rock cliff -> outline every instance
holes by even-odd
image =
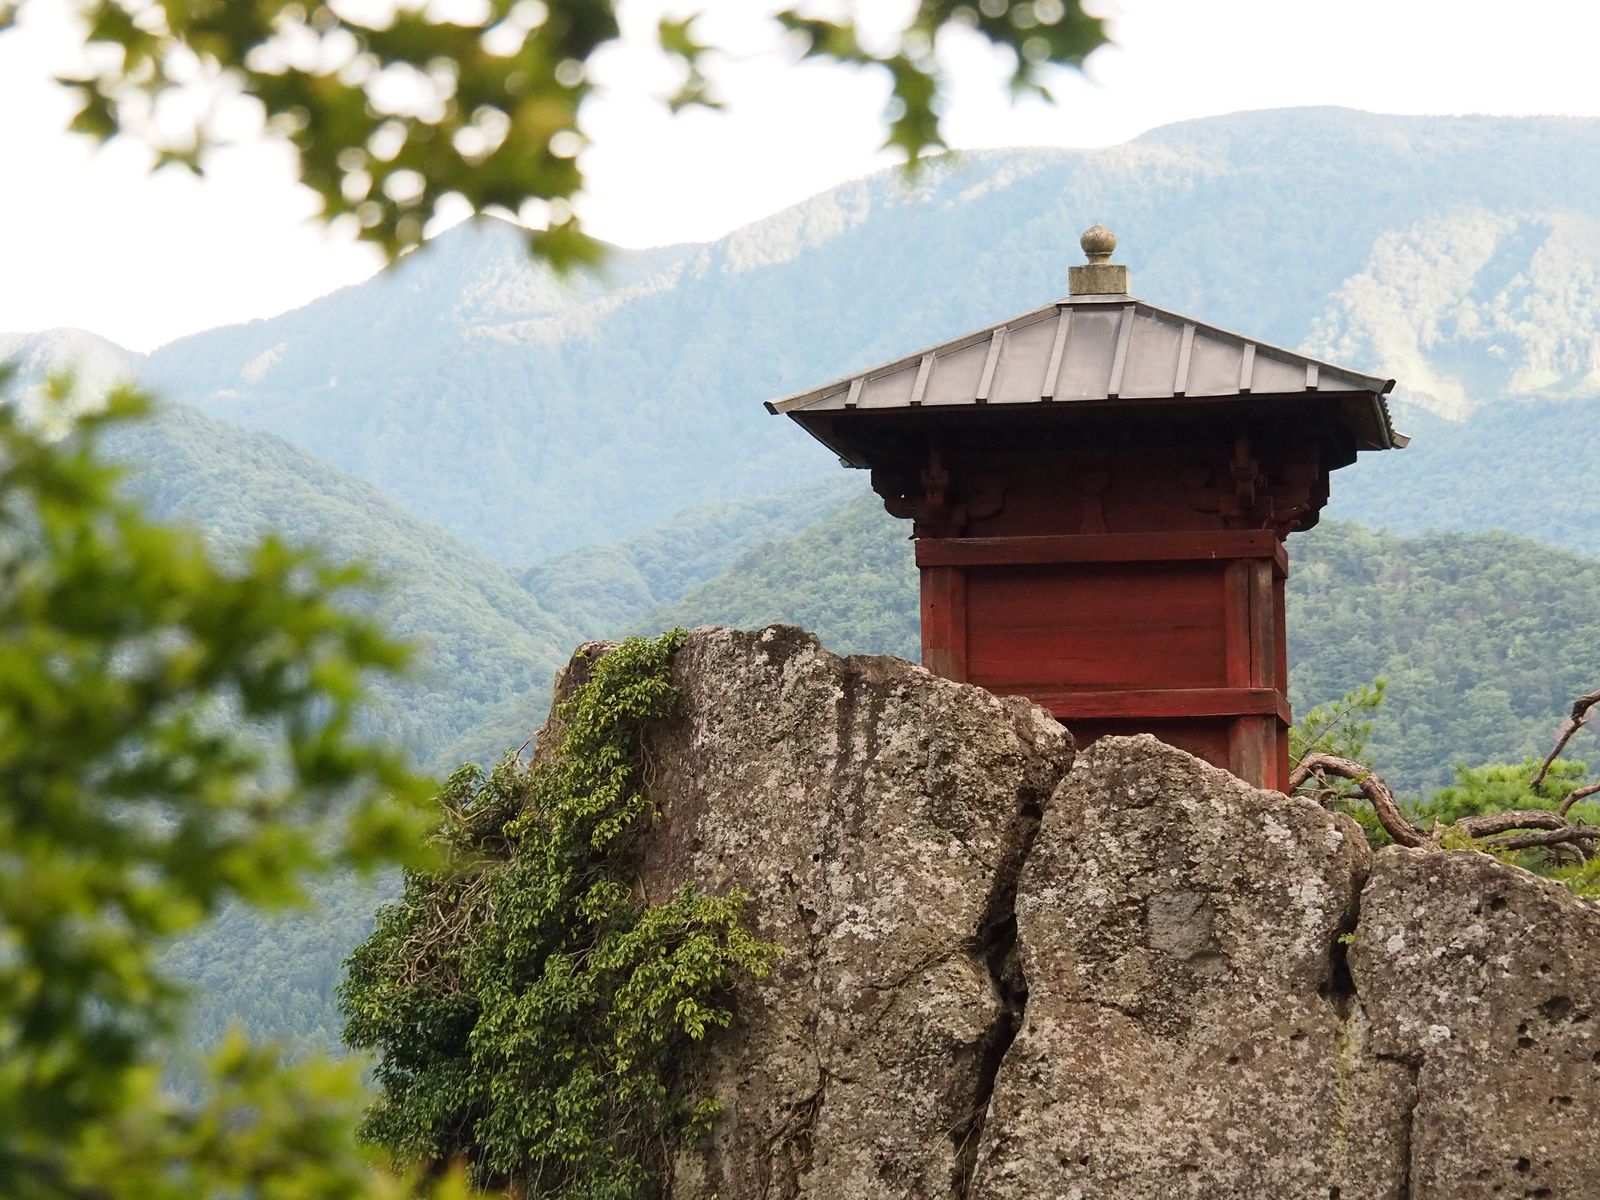
[[[696,630],[674,661],[680,708],[648,736],[649,786],[658,809],[640,879],[654,897],[689,879],[710,890],[744,886],[757,930],[786,951],[771,978],[740,986],[737,1023],[691,1067],[725,1108],[711,1138],[680,1152],[669,1167],[671,1200],[843,1200],[856,1197],[950,1198],[1443,1200],[1600,1195],[1600,1041],[1593,1018],[1600,999],[1600,911],[1553,884],[1474,852],[1369,851],[1354,823],[1311,802],[1259,790],[1149,737],[1104,739],[1082,754],[1043,709],[938,678],[897,659],[835,657],[797,629]]]

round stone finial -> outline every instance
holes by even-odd
[[[1096,223],[1083,233],[1080,239],[1080,245],[1090,263],[1108,263],[1117,245],[1116,235],[1103,224]]]

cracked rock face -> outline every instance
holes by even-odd
[[[1415,1080],[1415,1107],[1397,1118],[1410,1146],[1410,1196],[1416,1200],[1468,1200],[1516,1197],[1578,1198],[1600,1195],[1600,1154],[1594,1139],[1600,1104],[1600,910],[1547,881],[1472,852],[1429,852],[1390,847],[1379,853],[1361,901],[1361,919],[1349,961],[1374,1052],[1408,1064]]]
[[[1071,741],[1042,708],[943,680],[893,658],[837,658],[799,630],[775,626],[755,633],[695,631],[672,667],[683,704],[647,738],[648,774],[660,817],[647,837],[641,884],[655,898],[691,879],[707,890],[746,889],[751,923],[786,952],[771,978],[738,986],[734,1028],[714,1037],[692,1068],[725,1109],[710,1138],[675,1155],[662,1190],[668,1200],[924,1200],[1447,1200],[1600,1196],[1600,908],[1480,853],[1386,849],[1373,857],[1354,823],[1309,801],[1258,790],[1151,737],[1104,738],[1074,760]]]
[[[659,897],[687,878],[714,892],[736,884],[748,890],[754,927],[786,951],[770,978],[740,986],[737,1023],[702,1066],[702,1086],[721,1100],[725,1112],[710,1140],[681,1154],[672,1166],[671,1195],[686,1198],[950,1196],[963,1184],[1000,1042],[1010,1036],[1011,1006],[990,960],[1009,937],[1010,898],[1027,838],[1041,808],[1073,760],[1071,740],[1042,708],[937,678],[898,659],[835,657],[798,629],[774,627],[755,633],[703,629],[692,634],[673,664],[681,711],[650,738],[651,794],[661,813],[647,850],[643,876],[648,894]]]
[[[1353,923],[1353,903],[1371,856],[1356,825],[1309,802],[1260,791],[1148,736],[1102,739],[1086,752],[1052,800],[1022,877],[1017,904],[1022,963],[1029,989],[1025,1020],[999,1072],[972,1195],[989,1198],[1345,1197],[1385,1195],[1379,1181],[1397,1176],[1399,1138],[1366,1114],[1398,1105],[1408,1077],[1403,1067],[1364,1063],[1351,1044],[1340,939]]]

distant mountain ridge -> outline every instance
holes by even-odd
[[[934,164],[908,189],[892,174],[846,184],[709,245],[617,254],[607,277],[561,281],[522,258],[520,233],[494,221],[457,229],[385,274],[288,314],[187,338],[144,358],[74,330],[0,338],[0,352],[34,375],[88,354],[83,380],[99,389],[129,370],[177,404],[117,446],[158,515],[195,522],[225,549],[268,528],[373,562],[394,588],[367,602],[389,626],[421,643],[417,675],[381,689],[369,719],[437,772],[520,745],[546,712],[550,675],[579,640],[684,622],[795,620],[816,628],[833,647],[916,654],[914,569],[904,525],[887,518],[862,473],[847,471],[759,402],[1020,312],[1061,294],[1082,227],[1101,219],[1117,228],[1138,295],[1215,323],[1399,376],[1396,420],[1416,441],[1338,473],[1330,512],[1402,532],[1503,527],[1600,555],[1600,494],[1588,483],[1600,422],[1592,379],[1600,184],[1600,122],[1380,117],[1334,110],[1300,110],[1186,122],[1106,151],[994,150]],[[1496,533],[1407,540],[1333,523],[1293,541],[1295,695],[1302,708],[1383,671],[1395,679],[1379,763],[1407,787],[1439,779],[1453,757],[1491,758],[1543,745],[1550,717],[1598,671],[1600,564]],[[333,1035],[329,990],[344,951],[364,929],[374,896],[340,883],[326,913],[274,926],[237,916],[183,948],[186,975],[211,989],[205,1029],[242,1014],[261,1031]]]
[[[115,385],[136,380],[144,368],[145,356],[85,330],[64,327],[29,333],[0,333],[0,362],[16,370],[28,385],[36,386],[52,373],[71,371],[77,387],[89,396],[99,396]]]
[[[1116,229],[1139,296],[1273,342],[1303,347],[1400,378],[1399,400],[1455,418],[1521,401],[1594,403],[1600,381],[1600,120],[1395,117],[1332,109],[1296,109],[1188,121],[1106,149],[972,151],[933,163],[908,187],[895,172],[847,183],[712,243],[616,254],[605,277],[562,281],[523,259],[519,232],[493,221],[456,229],[378,277],[278,317],[189,337],[151,354],[142,377],[165,394],[233,423],[272,431],[374,484],[406,509],[518,569],[568,550],[638,534],[688,506],[758,496],[832,470],[826,454],[760,408],[760,401],[1018,313],[1061,294],[1081,228],[1102,219]]]

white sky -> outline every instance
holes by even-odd
[[[956,147],[1110,145],[1174,120],[1259,108],[1328,103],[1393,113],[1600,114],[1594,55],[1600,44],[1600,2],[1580,0],[1098,0],[1093,9],[1111,16],[1115,45],[1092,57],[1087,79],[1062,73],[1059,105],[1011,106],[998,82],[1004,66],[967,35],[942,46],[958,74],[945,128]],[[203,182],[175,172],[147,175],[142,150],[118,145],[97,153],[63,131],[69,105],[48,80],[72,49],[59,21],[37,19],[0,39],[0,331],[80,326],[141,350],[196,330],[284,311],[375,271],[377,253],[307,224],[313,204],[294,184],[285,152],[259,142],[220,155]],[[594,234],[628,246],[709,239],[889,162],[880,152],[883,81],[845,69],[789,65],[758,18],[757,0],[701,0],[709,21],[701,29],[738,51],[715,74],[729,111],[669,116],[656,100],[670,84],[636,37],[612,49],[595,65],[609,93],[583,115],[595,144],[583,157],[590,184],[580,209]],[[625,30],[648,31],[670,0],[622,0]],[[869,19],[893,21],[909,0],[857,0]]]

